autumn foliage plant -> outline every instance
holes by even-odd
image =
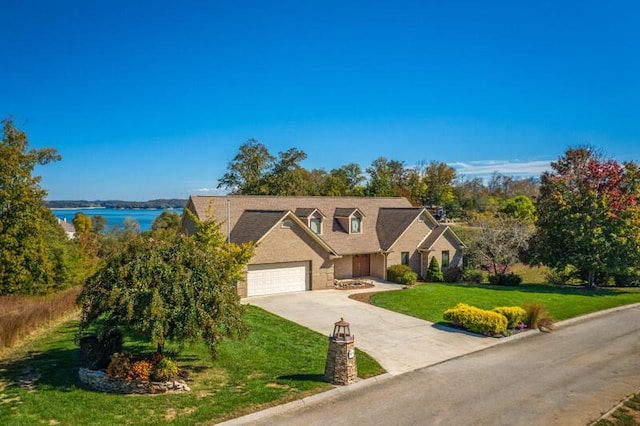
[[[179,371],[176,363],[172,360],[160,354],[156,353],[149,355],[137,355],[127,352],[120,352],[113,355],[110,363],[106,370],[107,376],[115,378],[121,378],[129,381],[133,380],[141,382],[158,381],[171,381],[178,377]]]

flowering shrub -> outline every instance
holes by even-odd
[[[444,319],[469,330],[476,333],[492,335],[506,333],[508,321],[505,316],[496,312],[485,310],[462,303],[457,305],[453,308],[445,311],[443,315]]]
[[[512,329],[516,328],[520,323],[524,323],[526,319],[527,315],[526,311],[522,308],[517,306],[512,306],[510,307],[496,307],[492,311],[503,315],[507,318],[508,323],[507,328]]]

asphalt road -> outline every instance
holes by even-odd
[[[566,425],[585,425],[610,409],[626,396],[640,389],[640,306],[564,326],[552,333],[542,333],[429,367],[394,377],[379,384],[361,389],[252,423],[270,425]]]

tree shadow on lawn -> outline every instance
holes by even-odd
[[[297,381],[305,381],[320,382],[324,382],[324,374],[294,374],[292,375],[285,375],[276,377],[278,380]]]
[[[554,294],[571,295],[592,296],[618,295],[632,293],[619,288],[615,290],[612,289],[598,288],[593,289],[581,286],[556,286],[540,284],[522,284],[518,286],[503,286],[484,284],[445,284],[448,286],[454,286],[464,288],[474,287],[474,288],[504,292],[507,291],[518,291],[528,293],[535,293]]]
[[[7,360],[0,362],[0,381],[16,385],[29,390],[35,390],[36,386],[43,385],[64,392],[70,392],[82,386],[78,378],[79,358],[79,351],[76,347],[72,349],[66,348],[56,348],[40,352],[29,352],[21,358],[16,360]]]

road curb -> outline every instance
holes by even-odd
[[[310,404],[314,404],[338,395],[345,394],[380,383],[389,379],[394,376],[388,373],[366,379],[360,380],[353,384],[345,386],[338,386],[330,390],[316,394],[297,400],[275,406],[240,417],[229,420],[218,424],[222,426],[233,426],[242,425],[281,413]]]
[[[343,386],[338,386],[330,390],[316,394],[297,400],[275,406],[223,422],[218,424],[224,426],[231,426],[242,425],[259,420],[297,408],[323,401],[338,395],[345,394],[380,383],[400,375],[409,373],[405,372],[397,375],[386,373],[366,379],[361,380],[351,385]],[[507,337],[501,338],[493,345],[449,358],[417,369],[412,371],[428,368],[475,353],[484,351],[490,349],[494,346],[507,343],[524,338],[540,335],[540,332],[536,333],[534,329],[524,332],[515,334]],[[569,326],[594,318],[606,315],[615,312],[640,307],[640,302],[635,304],[625,305],[584,315],[566,320],[560,321],[555,324],[558,328]]]
[[[584,315],[576,317],[561,321],[555,324],[558,327],[568,326],[590,319],[595,318],[606,315],[611,313],[635,308],[640,307],[640,303],[635,303],[633,304],[620,306],[612,308],[605,310],[599,311]]]

